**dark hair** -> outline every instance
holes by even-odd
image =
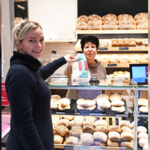
[[[83,51],[85,43],[90,42],[93,44],[95,44],[97,49],[99,48],[99,39],[95,36],[89,35],[91,36],[85,36],[81,38],[81,45],[82,51]]]

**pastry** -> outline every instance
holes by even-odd
[[[88,133],[82,133],[80,136],[80,145],[90,146],[91,145],[94,143],[92,134]]]
[[[107,134],[109,130],[107,126],[106,125],[102,125],[100,126],[96,126],[95,128],[95,132],[102,132]]]
[[[59,100],[58,103],[60,107],[65,107],[69,105],[70,105],[70,99],[66,98],[63,98]]]
[[[73,136],[70,136],[66,138],[66,144],[73,145],[78,145],[79,143],[79,139],[78,138]]]
[[[108,138],[107,145],[109,147],[119,147],[119,143],[117,142],[113,142],[109,139]]]
[[[121,133],[121,130],[119,126],[109,126],[109,132],[115,131],[116,132]]]
[[[133,141],[121,141],[121,145],[119,146],[131,149],[133,148]]]
[[[113,142],[117,142],[121,140],[120,134],[118,132],[112,131],[113,132],[109,132],[108,136],[111,141]]]
[[[80,98],[81,99],[78,99],[76,103],[78,103],[76,104],[80,106],[87,107],[94,106],[96,104],[95,100],[92,100]]]
[[[66,119],[62,119],[58,121],[58,125],[63,125],[67,127],[69,126],[69,120]]]
[[[105,133],[101,132],[94,132],[93,135],[93,139],[99,141],[103,142],[107,142],[107,135]]]
[[[145,133],[142,132],[138,134],[138,139],[143,138],[148,139],[148,135],[149,134]]]
[[[130,141],[134,139],[132,138],[134,138],[132,133],[130,132],[122,132],[121,135],[121,139],[124,141]]]
[[[146,128],[142,126],[138,126],[137,129],[137,133],[142,133],[140,132],[147,133],[147,129]]]
[[[78,126],[72,126],[71,130],[69,132],[70,137],[71,136],[80,137],[81,133],[83,133],[82,127]]]
[[[112,106],[119,107],[125,105],[125,103],[121,100],[113,100],[111,103]]]
[[[68,128],[66,126],[62,125],[59,125],[55,127],[56,129],[57,134],[61,135],[59,136],[64,136],[68,134],[69,132]]]
[[[125,111],[125,107],[124,106],[116,107],[112,106],[111,109],[112,110],[120,113]]]
[[[148,144],[148,139],[142,138],[140,139],[139,140],[139,144],[142,148],[145,144]]]
[[[120,128],[124,126],[131,128],[131,125],[129,121],[125,120],[121,120],[120,123]]]
[[[110,101],[117,100],[121,100],[122,99],[121,95],[120,95],[116,93],[114,95],[113,93],[110,97]]]
[[[83,132],[86,133],[93,133],[95,130],[93,126],[89,125],[85,125],[84,127],[83,125]]]
[[[103,126],[107,126],[107,122],[104,120],[99,120],[95,121],[95,127],[105,125]]]
[[[62,144],[63,140],[63,139],[64,138],[59,135],[54,135],[54,144]]]

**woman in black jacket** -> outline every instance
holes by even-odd
[[[13,46],[14,50],[13,55],[10,60],[10,68],[7,75],[5,85],[6,83],[6,87],[7,95],[9,100],[11,112],[11,128],[10,132],[6,146],[6,150],[53,150],[54,148],[53,132],[52,125],[50,106],[50,99],[51,95],[50,91],[48,87],[44,81],[46,79],[56,71],[60,67],[68,62],[73,62],[76,60],[71,55],[67,55],[56,60],[41,68],[41,64],[39,60],[44,48],[44,38],[42,28],[38,23],[30,21],[26,21],[28,22],[23,22],[16,26],[13,31]]]

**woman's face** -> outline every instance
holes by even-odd
[[[97,50],[96,45],[90,42],[86,42],[88,43],[85,43],[84,47],[83,51],[84,50],[83,52],[88,60],[94,60],[97,53]]]
[[[43,33],[42,29],[38,27],[39,28],[35,28],[37,29],[31,31],[23,40],[23,41],[18,43],[19,48],[20,46],[21,52],[22,53],[27,54],[32,56],[33,57],[37,59],[40,58],[43,52],[44,46],[45,46]]]

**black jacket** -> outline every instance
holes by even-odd
[[[51,95],[50,91],[48,87],[44,81],[46,79],[56,71],[60,67],[66,63],[64,57],[58,59],[41,68],[41,63],[36,59],[29,55],[20,53],[14,52],[11,58],[10,63],[10,68],[7,75],[5,84],[6,86],[7,95],[9,100],[11,112],[11,128],[10,132],[6,146],[6,150],[53,150],[54,148],[53,132],[52,125],[50,106],[50,99]]]

